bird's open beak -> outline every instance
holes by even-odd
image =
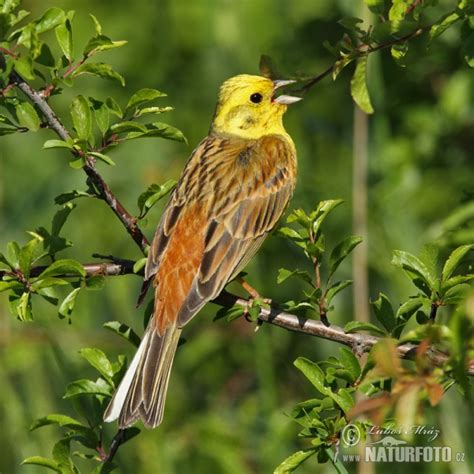
[[[275,97],[272,101],[279,104],[288,105],[299,101],[303,99],[300,97],[291,96],[287,95],[282,95]],[[292,84],[296,82],[295,80],[275,80],[274,82],[273,80],[274,88],[274,93],[279,88]]]

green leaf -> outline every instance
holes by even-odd
[[[97,35],[101,35],[102,33],[102,27],[100,23],[96,17],[92,14],[89,14],[89,15],[92,20],[94,24],[95,30]]]
[[[83,266],[78,262],[74,260],[70,259],[61,259],[57,260],[47,267],[39,276],[41,279],[47,276],[68,275],[76,275],[85,276],[86,272]]]
[[[409,45],[408,41],[403,43],[401,43],[393,45],[390,50],[392,56],[399,66],[405,67],[406,65],[405,59],[408,51]]]
[[[280,284],[289,278],[295,277],[300,279],[306,282],[312,286],[315,286],[312,278],[307,271],[297,270],[292,271],[284,268],[280,268],[278,272],[277,283]]]
[[[31,302],[31,294],[28,292],[24,292],[20,297],[20,298],[15,301],[16,309],[16,313],[20,321],[29,321],[33,320]]]
[[[102,395],[108,397],[112,396],[112,387],[108,383],[101,379],[99,379],[95,382],[87,379],[83,379],[72,382],[68,385],[65,394],[62,398],[67,399],[75,398],[80,396],[89,395]]]
[[[126,140],[146,137],[156,137],[187,143],[187,140],[183,133],[178,129],[165,123],[155,122],[150,124],[146,124],[146,129],[147,129],[145,133],[137,132],[131,132],[126,136]]]
[[[28,464],[37,465],[39,466],[48,468],[56,472],[61,473],[62,473],[62,471],[58,463],[52,459],[47,458],[40,456],[32,456],[27,458],[22,461],[22,465]]]
[[[6,259],[9,264],[12,268],[18,268],[19,266],[19,257],[21,249],[20,248],[17,242],[11,241],[13,242],[8,242],[7,247]]]
[[[29,279],[31,265],[35,261],[42,256],[46,254],[44,250],[42,245],[44,241],[43,237],[35,234],[35,237],[22,247],[19,256],[19,266],[25,277]]]
[[[316,211],[311,214],[313,233],[317,235],[319,231],[322,224],[331,211],[343,203],[345,201],[338,199],[340,200],[331,200],[321,201],[318,205]]]
[[[37,33],[43,33],[53,29],[65,21],[65,12],[61,9],[56,7],[52,7],[47,10],[46,11],[38,21],[37,19],[35,28]]]
[[[340,347],[339,352],[341,361],[344,367],[351,375],[354,381],[358,379],[361,373],[361,369],[359,361],[352,351],[344,347]]]
[[[24,55],[19,58],[14,60],[14,67],[16,71],[23,79],[28,80],[35,80],[35,75],[33,69],[33,60],[31,56]]]
[[[60,467],[63,474],[74,474],[77,472],[74,467],[70,458],[70,439],[66,438],[60,440],[54,445],[52,453],[54,458],[58,462]]]
[[[73,58],[73,46],[72,29],[72,25],[70,19],[66,19],[65,22],[59,25],[55,29],[55,35],[59,46],[65,57],[71,62]]]
[[[294,241],[299,241],[304,240],[304,237],[296,230],[290,227],[280,227],[278,230],[278,234],[282,235],[289,238]]]
[[[96,152],[88,152],[88,155],[90,155],[101,160],[102,161],[108,164],[108,165],[115,166],[115,162],[108,156],[102,153]]]
[[[124,77],[117,72],[113,70],[112,66],[108,64],[104,63],[84,63],[71,74],[71,77],[77,77],[81,75],[86,74],[100,77],[105,79],[118,81],[122,86],[125,86],[125,81]]]
[[[361,331],[367,331],[372,332],[379,335],[386,335],[385,331],[384,331],[378,327],[371,323],[355,321],[350,321],[345,325],[344,330],[347,333],[351,333]]]
[[[374,311],[376,318],[390,333],[396,325],[396,320],[391,303],[388,297],[384,293],[379,293],[379,299],[370,302]]]
[[[420,308],[427,302],[429,302],[428,298],[420,297],[412,298],[409,299],[399,307],[396,314],[397,318],[402,320],[406,321]]]
[[[145,88],[140,90],[133,94],[128,103],[126,107],[125,115],[129,114],[133,115],[134,109],[144,104],[152,101],[158,98],[165,97],[168,95],[156,89]]]
[[[443,294],[449,290],[451,288],[457,285],[462,283],[466,283],[474,279],[474,274],[469,274],[467,275],[458,275],[450,278],[444,282],[443,283],[441,289],[441,293]]]
[[[121,47],[128,43],[124,40],[113,41],[108,37],[103,35],[99,35],[90,39],[85,48],[82,54],[86,57],[90,57],[95,54],[99,52],[107,50]]]
[[[406,14],[407,10],[411,4],[411,0],[393,0],[392,5],[389,11],[389,20],[394,22],[396,21],[403,20]]]
[[[78,158],[70,161],[69,162],[69,166],[74,169],[81,169],[85,166],[86,162],[84,157],[82,156]]]
[[[87,193],[89,192],[78,190],[72,190],[72,191],[65,193],[63,193],[55,197],[55,201],[54,199],[55,204],[64,204],[71,201],[72,200],[83,197],[91,197],[91,198],[95,197],[94,195]]]
[[[137,203],[140,210],[140,218],[143,218],[153,205],[164,197],[175,188],[176,184],[176,180],[169,180],[161,185],[157,184],[153,184],[149,186],[147,190],[139,196]]]
[[[425,282],[429,288],[433,290],[436,286],[436,281],[434,277],[430,273],[425,265],[420,259],[409,253],[404,251],[396,250],[393,253],[392,264],[402,268],[421,278]]]
[[[103,136],[105,134],[109,127],[110,116],[110,112],[109,108],[106,103],[102,102],[90,97],[89,100],[93,107],[97,125]]]
[[[339,281],[333,284],[332,286],[327,289],[326,293],[325,298],[327,305],[330,305],[331,302],[334,297],[341,291],[347,287],[352,284],[352,280],[342,280],[344,281]]]
[[[51,232],[53,236],[58,236],[62,228],[70,214],[74,209],[75,205],[71,203],[66,203],[61,209],[57,211],[53,218]]]
[[[295,360],[294,364],[306,377],[320,393],[331,398],[347,414],[353,405],[353,400],[349,393],[343,389],[339,389],[338,393],[334,393],[329,386],[326,386],[326,377],[319,365],[303,357],[300,357]]]
[[[135,117],[139,117],[146,114],[159,114],[167,112],[174,110],[173,107],[167,107],[147,107],[137,110],[134,115]]]
[[[90,363],[93,367],[97,369],[100,374],[107,380],[111,383],[113,378],[114,372],[111,364],[105,353],[98,349],[94,348],[84,348],[79,351],[80,355]]]
[[[35,291],[47,288],[49,288],[57,286],[64,286],[69,284],[70,283],[66,280],[62,279],[53,277],[48,277],[44,278],[36,278],[34,282],[32,284],[32,289]]]
[[[138,347],[141,341],[139,336],[128,326],[124,324],[117,321],[111,321],[103,324],[104,327],[112,331],[122,337],[128,341],[136,347]]]
[[[137,260],[133,266],[133,272],[135,273],[139,273],[145,266],[147,261],[147,257],[144,257],[138,260]]]
[[[449,289],[445,294],[443,298],[444,304],[458,304],[464,300],[468,292],[471,288],[471,285],[464,283],[456,285]]]
[[[317,452],[317,448],[308,448],[310,449],[301,450],[294,453],[284,460],[275,470],[273,474],[287,474],[293,472],[297,468],[305,461],[312,456]]]
[[[452,252],[446,261],[442,271],[442,280],[445,281],[449,279],[458,266],[462,260],[470,251],[474,249],[474,243],[469,245],[464,245],[457,248]]]
[[[50,414],[46,416],[36,420],[30,427],[30,431],[36,430],[38,428],[49,425],[57,425],[61,427],[65,427],[72,428],[78,426],[83,426],[79,421],[66,415],[60,414]]]
[[[71,114],[74,127],[79,138],[86,140],[88,139],[92,132],[92,121],[91,112],[88,100],[84,96],[78,95],[73,101],[71,105]]]
[[[330,392],[330,388],[325,386],[325,376],[322,370],[319,365],[304,357],[300,357],[295,360],[294,364],[305,376],[315,387],[321,394],[326,395]]]
[[[40,120],[38,115],[36,111],[32,105],[28,102],[21,102],[16,105],[15,109],[18,120],[21,126],[25,127],[31,131],[35,131],[39,130],[40,126]]]
[[[454,24],[461,19],[460,14],[455,11],[446,14],[442,17],[435,23],[433,25],[430,29],[429,33],[430,41],[431,41],[439,36],[443,33],[450,27]]]
[[[55,139],[50,139],[52,140],[48,140],[43,144],[43,148],[45,149],[60,148],[64,148],[72,150],[73,149],[73,144],[66,141]]]
[[[145,125],[137,122],[129,121],[124,121],[114,124],[109,128],[108,135],[114,134],[118,134],[123,133],[135,131],[141,134],[147,134],[147,129]]]
[[[368,56],[365,55],[358,59],[355,71],[351,81],[351,94],[354,100],[361,110],[368,114],[372,114],[374,111],[371,102],[367,86],[367,78],[366,73]]]
[[[62,302],[58,310],[59,315],[63,317],[69,317],[71,314],[74,308],[75,302],[78,294],[81,289],[80,287],[72,290],[66,297]]]
[[[114,98],[109,96],[106,100],[106,104],[110,111],[112,113],[121,119],[123,115],[121,108]]]
[[[23,285],[17,281],[15,280],[11,280],[13,281],[0,281],[0,293],[4,291],[7,291],[13,289],[18,289],[22,287]]]
[[[330,271],[329,275],[332,276],[340,264],[352,251],[356,246],[362,242],[362,238],[357,236],[349,236],[337,245],[332,251],[330,255],[329,262],[329,267]]]

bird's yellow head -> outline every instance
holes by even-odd
[[[277,88],[295,81],[273,81],[265,77],[250,75],[239,75],[226,80],[221,87],[217,106],[210,132],[235,135],[247,139],[257,139],[268,134],[280,134],[287,135],[282,122],[282,117],[287,108],[288,104],[298,101],[300,98],[282,95],[276,98],[275,93]]]

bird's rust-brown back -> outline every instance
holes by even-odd
[[[266,236],[273,228],[284,211],[293,192],[296,176],[296,163],[295,150],[292,142],[282,135],[269,135],[256,140],[246,140],[228,136],[211,135],[201,142],[191,156],[161,220],[151,247],[146,269],[146,279],[154,278],[155,298],[154,324],[159,333],[163,334],[166,328],[175,323],[180,327],[192,318],[206,302],[216,297],[228,281],[242,269],[257,250]]]

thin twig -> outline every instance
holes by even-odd
[[[424,32],[429,30],[432,25],[428,25],[419,28],[412,32],[400,38],[396,39],[374,46],[364,44],[358,47],[354,59],[358,58],[365,55],[400,44],[420,35]],[[309,79],[307,83],[300,88],[292,91],[292,93],[304,94],[315,85],[327,76],[333,72],[336,66],[337,62],[344,58],[339,57],[334,63],[321,73]]]

